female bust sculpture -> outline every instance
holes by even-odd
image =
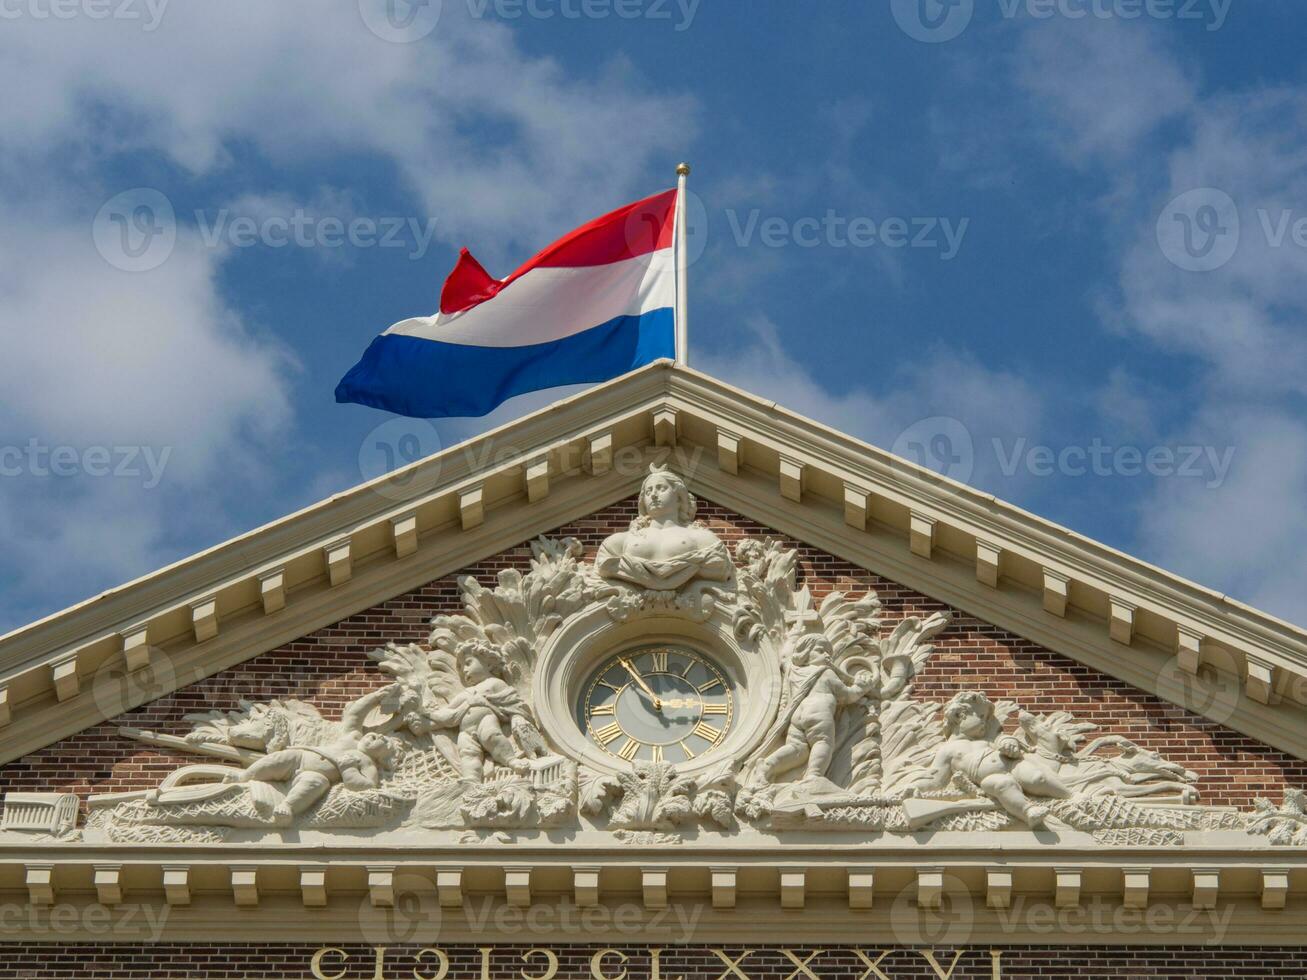
[[[641,488],[638,505],[639,514],[631,523],[629,530],[611,535],[602,543],[595,561],[595,569],[602,578],[620,580],[647,589],[663,592],[674,592],[695,578],[716,581],[727,581],[731,576],[732,566],[727,548],[711,530],[694,522],[696,502],[681,478],[663,466],[653,464]]]

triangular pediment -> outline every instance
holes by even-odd
[[[552,406],[0,638],[2,759],[11,760],[167,692],[254,656],[633,494],[652,460],[668,460],[695,492],[792,536],[1287,752],[1307,760],[1307,725],[1300,697],[1307,674],[1307,635],[1304,631],[695,371],[662,362]]]
[[[1307,636],[1300,630],[694,371],[658,362],[0,638],[5,807],[0,886],[48,906],[62,893],[113,905],[127,888],[164,894],[172,938],[255,936],[370,937],[408,890],[436,910],[462,908],[477,893],[513,908],[544,901],[598,907],[635,896],[647,921],[661,909],[708,908],[704,935],[734,936],[736,899],[767,916],[808,909],[802,933],[813,942],[916,941],[913,931],[955,900],[971,903],[970,941],[1042,940],[1028,896],[1071,910],[1101,894],[1131,910],[1159,901],[1212,910],[1219,894],[1238,904],[1240,942],[1303,933],[1295,857],[1307,836],[1302,796],[1289,791],[1307,751],[1299,678],[1307,677]],[[604,687],[652,705],[654,723],[683,726],[673,740],[638,739],[631,719]],[[268,917],[210,924],[215,902],[262,906]],[[482,926],[449,916],[447,935],[480,943]],[[312,661],[306,695],[278,671]],[[224,693],[217,704],[203,697],[210,680]]]

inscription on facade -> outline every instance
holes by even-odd
[[[606,947],[587,953],[588,973],[567,972],[568,977],[584,976],[597,980],[626,980],[632,976],[648,976],[650,980],[690,980],[678,969],[667,968],[664,955],[693,956],[712,968],[699,967],[694,976],[722,980],[753,980],[776,976],[777,959],[789,973],[782,980],[891,980],[904,975],[919,976],[923,961],[939,980],[952,980],[960,964],[966,963],[972,975],[986,967],[992,980],[1002,980],[1002,949],[959,949],[946,952],[924,949],[878,948],[786,948],[761,950],[690,947],[626,948]],[[450,980],[454,950],[440,947],[425,947],[415,951],[376,946],[366,953],[352,953],[340,947],[324,946],[312,955],[309,966],[315,980],[345,980],[371,968],[370,980]],[[497,948],[484,945],[475,949],[474,963],[479,967],[478,980],[559,980],[562,958],[572,953],[568,947],[533,947],[516,954],[511,970],[502,962],[491,962]],[[834,969],[822,962],[833,954],[840,958]],[[757,967],[766,973],[750,973]]]

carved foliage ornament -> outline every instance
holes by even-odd
[[[641,487],[638,516],[627,531],[606,538],[591,565],[576,539],[538,539],[527,572],[502,570],[492,588],[462,577],[463,613],[435,617],[426,643],[389,644],[370,655],[386,682],[330,720],[300,701],[274,701],[188,716],[193,730],[182,740],[124,729],[125,734],[206,758],[172,772],[155,790],[92,797],[88,834],[112,841],[195,841],[296,832],[328,836],[456,830],[473,839],[513,831],[609,832],[635,840],[679,840],[691,835],[812,829],[910,834],[924,830],[1086,832],[1116,843],[1181,843],[1187,830],[1246,829],[1280,843],[1304,844],[1302,797],[1293,795],[1280,810],[1261,800],[1251,817],[1196,806],[1195,773],[1064,712],[1036,715],[977,691],[961,691],[944,705],[917,700],[912,685],[950,619],[943,613],[885,623],[877,595],[830,593],[818,602],[797,578],[796,553],[774,540],[744,539],[732,553],[710,529],[695,521],[696,500],[678,475],[655,465]],[[647,642],[665,632],[676,642]]]

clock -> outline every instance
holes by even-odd
[[[624,761],[681,763],[695,760],[719,745],[730,731],[735,715],[735,690],[718,664],[693,648],[677,644],[656,644],[629,649],[605,659],[584,684],[577,716],[589,741],[606,753]]]

